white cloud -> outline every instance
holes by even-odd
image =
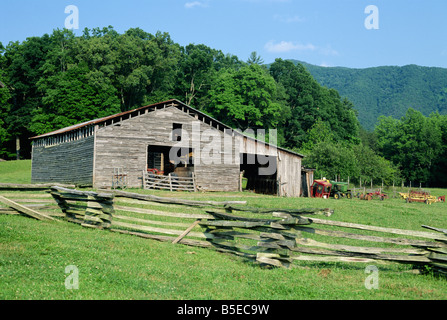
[[[328,44],[326,47],[320,47],[310,43],[306,44],[299,43],[291,41],[284,41],[276,42],[272,40],[267,42],[264,47],[268,52],[273,53],[283,53],[295,51],[302,51],[300,52],[307,51],[314,52],[320,55],[327,56],[337,56],[340,54]]]
[[[185,3],[184,7],[190,9],[188,8],[199,7],[205,7],[205,4],[203,2],[197,1],[192,1],[194,2],[189,2]]]
[[[337,56],[339,55],[338,51],[337,51],[334,49],[329,45],[328,46],[320,48],[319,51],[322,55],[331,56]]]
[[[268,52],[277,53],[281,53],[293,51],[312,51],[316,50],[316,47],[312,44],[308,44],[304,45],[299,43],[295,43],[291,41],[282,41],[278,43],[273,42],[275,41],[270,41],[265,44],[265,48]]]

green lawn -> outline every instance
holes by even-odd
[[[394,263],[388,264],[375,264],[378,269],[379,288],[370,290],[365,287],[365,281],[368,275],[365,271],[366,264],[295,262],[296,269],[265,268],[236,256],[221,253],[208,249],[176,245],[106,231],[84,228],[78,225],[67,223],[43,222],[22,216],[0,215],[0,299],[63,299],[100,299],[203,300],[299,300],[312,299],[335,300],[343,299],[378,300],[443,300],[447,299],[447,279],[429,273],[421,275],[412,273],[412,266]],[[294,208],[299,207],[329,207],[335,210],[335,214],[326,219],[423,231],[422,224],[443,228],[447,227],[447,203],[428,204],[408,203],[400,199],[377,200],[373,201],[294,198],[280,198],[249,193],[185,193],[151,192],[152,194],[202,200],[246,200],[249,206]],[[66,266],[76,266],[79,272],[79,290],[70,290],[65,287]],[[437,189],[431,192],[437,195],[447,194],[447,190]],[[5,171],[0,171],[0,182],[5,182]],[[345,243],[343,239],[336,239],[340,243]],[[149,192],[140,190],[130,190],[136,192]],[[306,234],[310,238],[318,238]]]
[[[31,160],[22,160],[18,161],[4,161],[0,162],[0,183],[9,183],[24,184],[31,183]]]
[[[300,263],[296,269],[265,269],[234,256],[203,249],[165,243],[97,230],[86,229],[70,223],[58,224],[37,221],[19,216],[0,216],[0,299],[175,299],[209,299],[213,300],[264,299],[418,299],[447,299],[447,284],[445,279],[430,275],[416,275],[403,272],[410,270],[409,266],[395,264],[379,266],[379,290],[367,290],[364,284],[366,277],[364,264],[322,263]],[[69,290],[65,289],[65,267],[75,265],[79,271],[79,290]]]

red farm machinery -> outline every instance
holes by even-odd
[[[314,180],[311,189],[311,197],[316,198],[327,198],[331,197],[335,199],[345,198],[351,199],[352,195],[351,190],[348,190],[348,182],[343,182],[331,181],[324,178],[320,180]]]

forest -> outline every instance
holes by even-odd
[[[277,129],[279,146],[305,154],[304,165],[317,169],[316,176],[378,182],[383,181],[388,184],[412,181],[427,186],[446,186],[447,179],[447,116],[434,113],[427,116],[414,109],[408,109],[403,117],[381,117],[373,130],[366,130],[358,120],[360,115],[354,103],[332,88],[321,85],[302,63],[279,59],[267,65],[255,51],[244,61],[238,57],[201,44],[178,45],[166,32],[148,33],[138,28],[132,28],[121,34],[110,27],[85,29],[80,37],[71,31],[57,29],[40,37],[31,37],[22,42],[11,42],[5,46],[0,43],[0,159],[25,159],[31,156],[30,137],[82,122],[174,98],[206,113],[236,129]]]
[[[294,62],[303,64],[321,85],[336,89],[340,94],[349,98],[354,104],[359,113],[359,121],[365,129],[372,131],[377,121],[378,117],[382,115],[400,118],[404,116],[408,108],[414,108],[426,116],[437,111],[441,114],[447,114],[447,68],[429,67],[415,65],[393,66],[383,66],[360,69],[340,67],[322,67],[294,60]]]

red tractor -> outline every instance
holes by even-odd
[[[328,198],[330,197],[332,185],[329,180],[321,179],[323,180],[314,180],[314,181],[311,188],[311,197],[314,198]]]

